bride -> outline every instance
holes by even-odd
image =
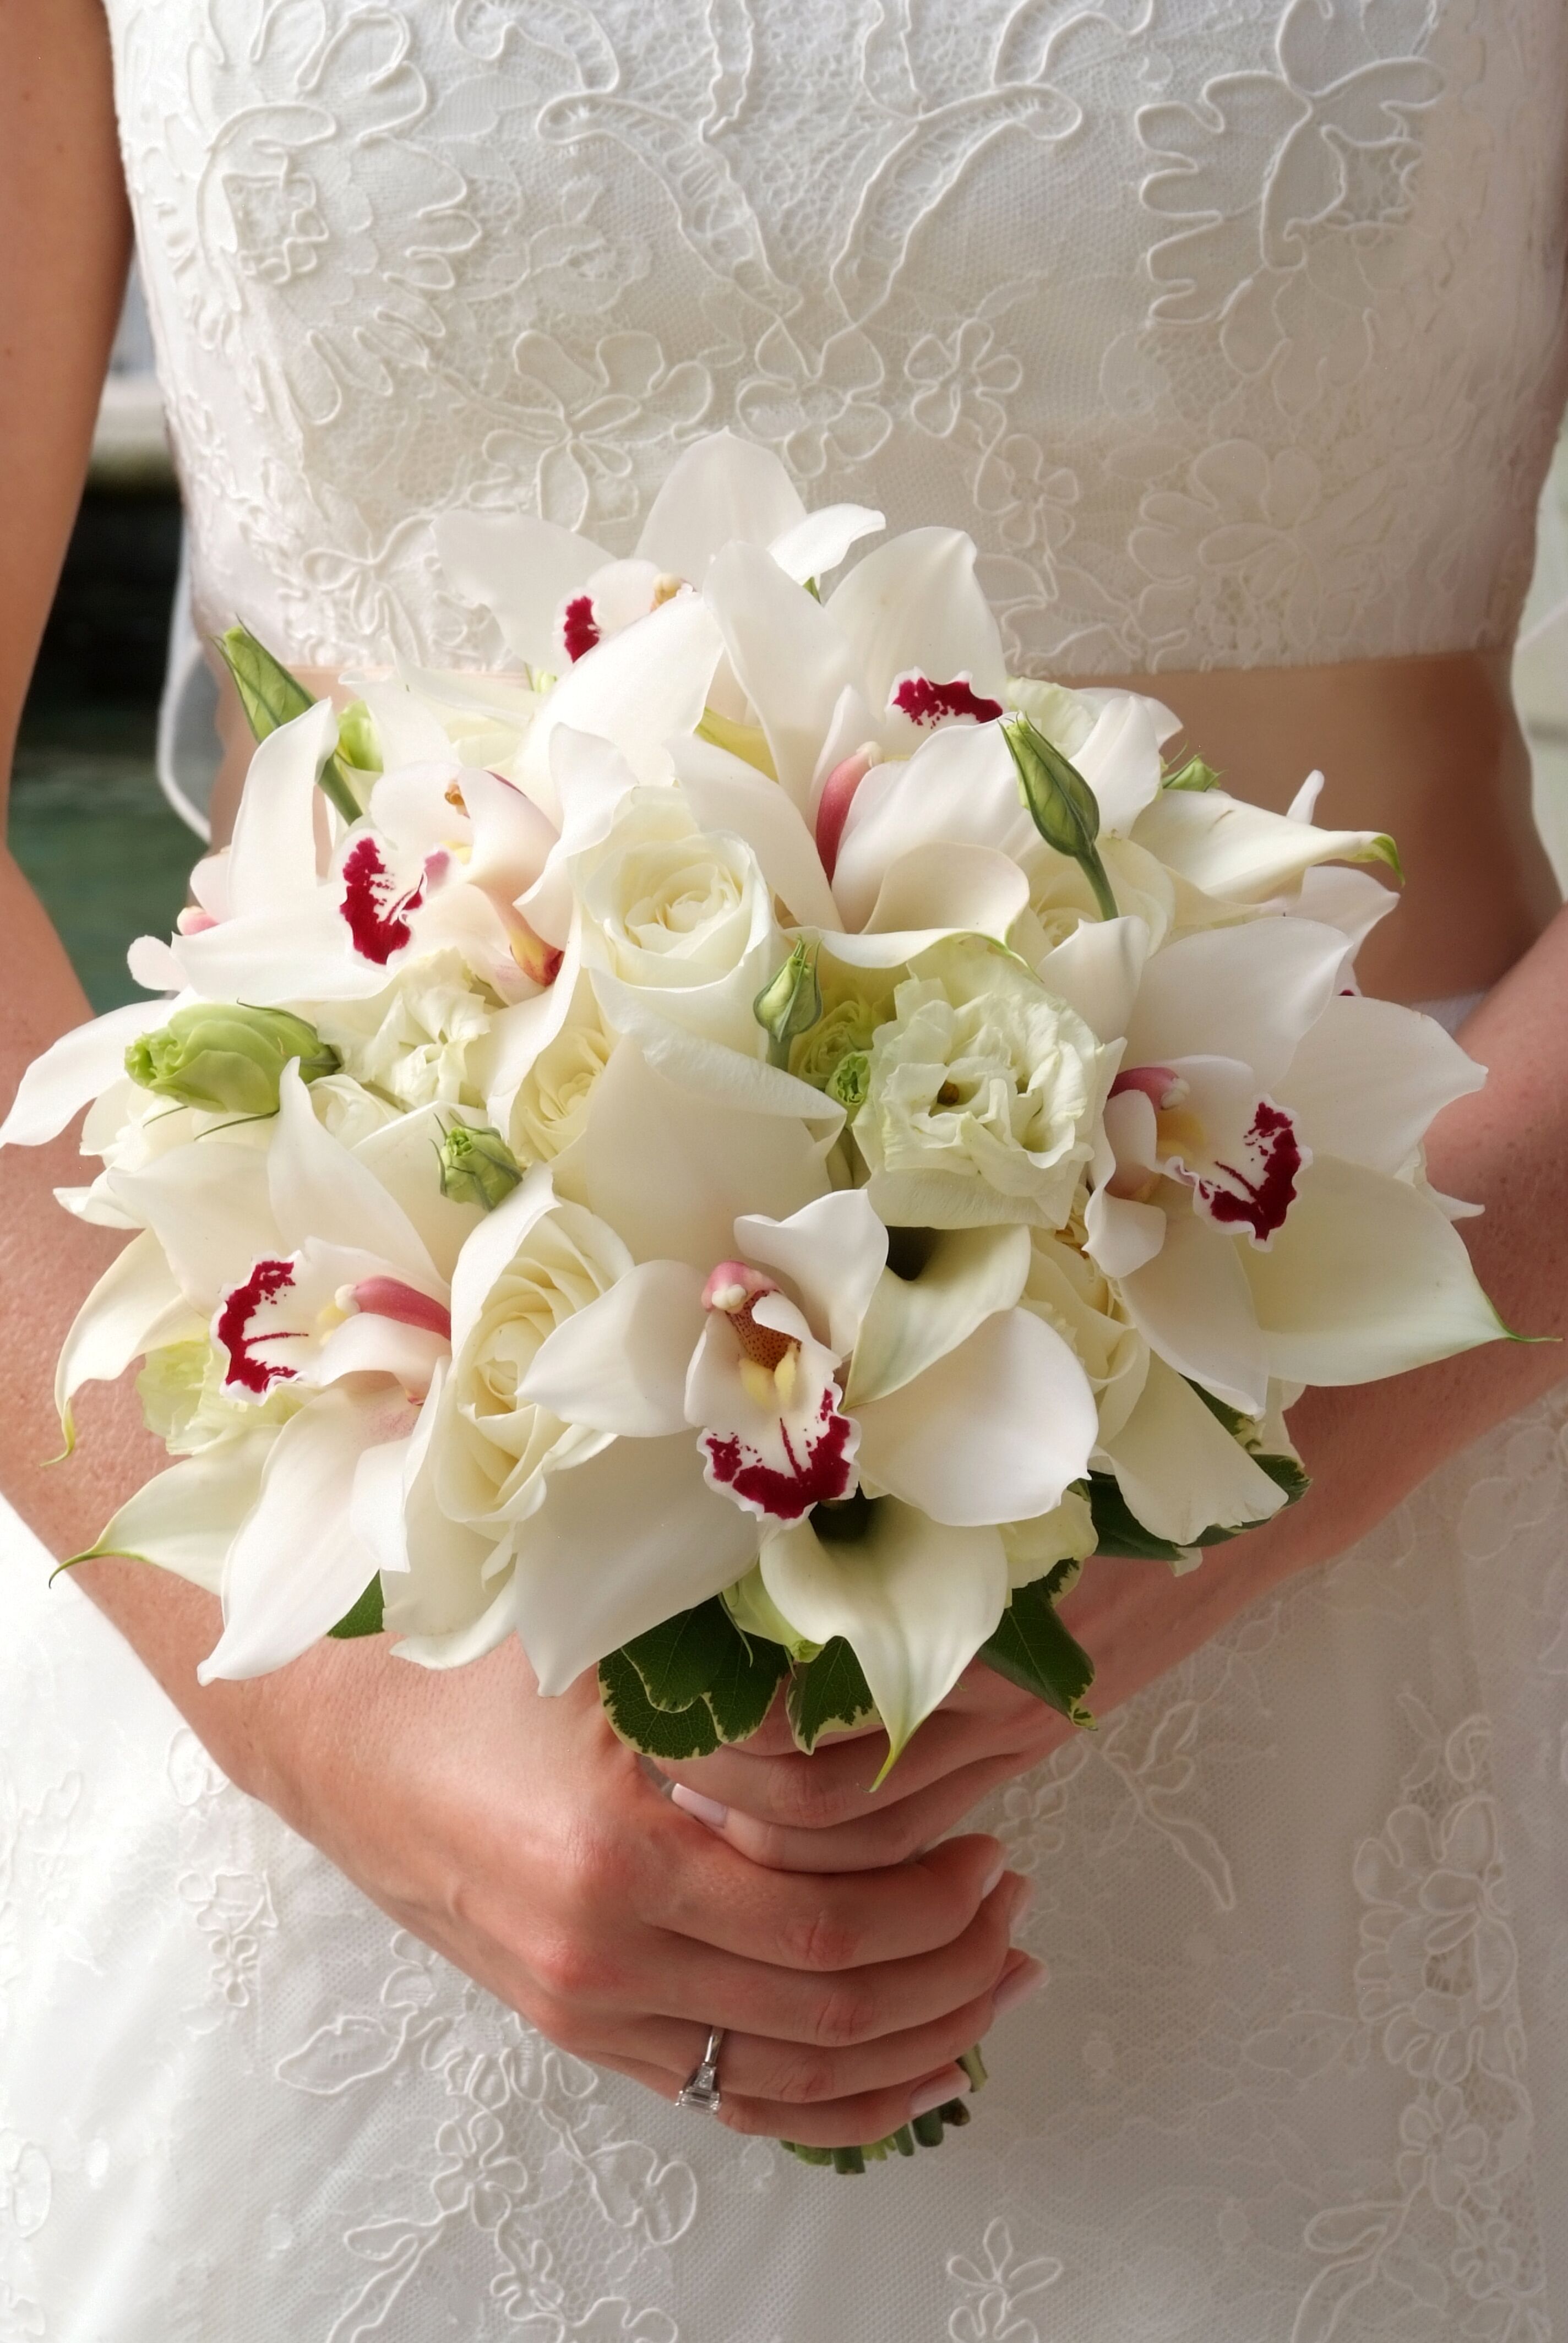
[[[1070,1618],[1101,1664],[1099,1735],[1079,1737],[977,1667],[873,1799],[864,1739],[802,1759],[769,1739],[685,1768],[665,1799],[604,1725],[591,1685],[542,1703],[518,1645],[434,1678],[367,1643],[327,1644],[271,1679],[197,1689],[213,1604],[136,1564],[101,1560],[48,1591],[45,1551],[77,1552],[157,1460],[128,1392],[101,1398],[75,1463],[52,1473],[48,1362],[105,1241],[50,1202],[77,1173],[71,1146],[3,1157],[7,1488],[0,1704],[0,2336],[65,2343],[735,2343],[1546,2341],[1568,2318],[1568,1506],[1560,1347],[1502,1344],[1363,1393],[1314,1393],[1292,1421],[1315,1481],[1303,1504],[1175,1581],[1135,1563],[1091,1564]],[[453,507],[529,508],[623,548],[678,447],[719,427],[773,447],[809,495],[967,527],[1020,672],[1148,683],[1239,790],[1282,807],[1312,764],[1330,773],[1324,818],[1397,833],[1411,898],[1366,949],[1368,989],[1437,1004],[1492,1074],[1433,1133],[1434,1183],[1486,1206],[1466,1234],[1508,1322],[1539,1336],[1568,1329],[1568,934],[1528,812],[1526,758],[1506,686],[1537,496],[1568,384],[1568,23],[1560,0],[55,0],[0,11],[0,736],[12,736],[79,489],[134,222],[189,518],[198,619],[242,619],[303,672],[366,650],[458,670],[504,664],[499,639],[441,579],[432,522]],[[5,864],[5,1082],[86,1007],[35,900]],[[867,2138],[958,2089],[953,2057],[996,2022],[979,2119],[940,2150],[849,2184],[771,2145]],[[722,2119],[671,2102],[720,2025]]]

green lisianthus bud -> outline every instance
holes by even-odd
[[[840,1059],[826,1086],[826,1094],[844,1108],[851,1118],[865,1104],[869,1086],[869,1056],[866,1051],[849,1051]]]
[[[811,1029],[822,1016],[822,997],[816,966],[817,944],[803,940],[797,942],[781,969],[756,997],[752,1011],[769,1039],[769,1060],[771,1064],[787,1069],[790,1062],[790,1043]]]
[[[197,1002],[176,1011],[165,1027],[135,1040],[126,1052],[126,1071],[140,1087],[185,1105],[209,1111],[266,1116],[278,1111],[280,1075],[290,1060],[298,1060],[302,1077],[307,1083],[339,1070],[341,1057],[307,1021],[283,1010],[219,1002]]]
[[[1026,714],[1004,720],[1001,729],[1019,776],[1020,797],[1040,835],[1055,850],[1079,863],[1087,877],[1101,916],[1109,920],[1118,916],[1114,895],[1097,846],[1101,818],[1094,793],[1072,762],[1053,745]]]
[[[523,1179],[522,1168],[500,1134],[492,1128],[456,1124],[445,1132],[438,1152],[441,1192],[446,1198],[462,1203],[476,1204],[487,1212],[498,1207]]]
[[[378,774],[384,769],[377,733],[370,709],[363,699],[357,699],[345,710],[338,720],[337,756],[342,762],[358,771]]]

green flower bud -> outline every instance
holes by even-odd
[[[790,1060],[790,1043],[819,1022],[822,1015],[822,999],[816,966],[817,947],[813,941],[799,940],[777,975],[760,990],[753,1004],[754,1015],[769,1038],[769,1058],[770,1064],[788,1069]]]
[[[499,1205],[522,1180],[523,1171],[502,1136],[492,1128],[456,1124],[446,1131],[438,1151],[441,1193],[458,1203],[477,1204],[487,1212]]]
[[[865,1104],[869,1086],[869,1056],[866,1051],[850,1051],[841,1057],[826,1086],[826,1094],[846,1109],[851,1118]]]
[[[337,754],[342,763],[359,771],[378,774],[383,770],[383,760],[374,719],[366,701],[359,699],[353,702],[343,713],[339,720]]]
[[[126,1052],[126,1071],[140,1087],[188,1106],[209,1111],[266,1116],[277,1112],[281,1073],[290,1060],[298,1060],[302,1077],[307,1082],[339,1071],[341,1057],[308,1022],[283,1010],[218,1002],[196,1002],[175,1012],[165,1027],[135,1040]]]
[[[1025,714],[1003,721],[1002,732],[1018,773],[1022,800],[1041,837],[1054,850],[1080,864],[1087,876],[1102,918],[1118,917],[1114,895],[1097,846],[1101,816],[1093,791],[1075,767]]]

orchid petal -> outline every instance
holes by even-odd
[[[1247,1249],[1244,1263],[1271,1373],[1285,1381],[1339,1387],[1402,1373],[1497,1339],[1506,1332],[1476,1278],[1462,1242],[1435,1202],[1407,1182],[1330,1156],[1320,1156],[1303,1180],[1297,1202],[1268,1254]]]
[[[1276,1093],[1281,1102],[1298,1113],[1315,1150],[1389,1174],[1400,1173],[1410,1163],[1434,1117],[1447,1105],[1483,1088],[1486,1071],[1434,1020],[1391,1002],[1357,996],[1335,997],[1304,1037]]]
[[[349,1512],[350,1532],[374,1558],[377,1571],[398,1577],[409,1571],[408,1503],[411,1490],[425,1464],[436,1422],[446,1366],[445,1361],[435,1371],[426,1401],[412,1432],[403,1439],[376,1443],[363,1451],[355,1469]]]
[[[799,584],[820,579],[840,564],[852,546],[867,536],[880,531],[886,525],[882,512],[850,503],[842,503],[815,509],[768,543],[770,555],[786,574]]]
[[[1149,928],[1141,918],[1123,917],[1108,920],[1083,920],[1038,963],[1035,972],[1048,991],[1074,1009],[1101,1041],[1110,1043],[1126,1032],[1151,946]]]
[[[1000,701],[1006,688],[1005,663],[998,625],[974,576],[976,548],[967,535],[942,528],[920,528],[904,533],[864,556],[837,588],[827,604],[827,615],[853,646],[874,709],[885,708],[897,678],[913,669],[941,682],[967,674],[976,693]]]
[[[1030,1272],[1031,1242],[1027,1228],[1010,1226],[940,1232],[917,1275],[910,1277],[884,1269],[863,1315],[847,1387],[846,1404],[857,1408],[900,1390],[961,1344],[991,1315],[1014,1308]]]
[[[406,1212],[363,1161],[330,1136],[317,1120],[297,1061],[291,1061],[281,1076],[278,1131],[266,1159],[269,1194],[276,1221],[288,1251],[313,1240],[373,1253],[422,1290],[444,1286],[427,1250]]]
[[[798,806],[784,789],[729,752],[695,737],[669,746],[682,792],[703,830],[729,830],[742,839],[756,855],[769,889],[780,898],[798,924],[836,930],[840,921],[812,835]]]
[[[1146,1264],[1121,1277],[1121,1289],[1128,1314],[1153,1350],[1178,1371],[1243,1413],[1261,1416],[1266,1404],[1271,1360],[1255,1313],[1247,1274],[1253,1262],[1273,1258],[1216,1231],[1211,1222],[1173,1194],[1163,1246]]]
[[[370,1311],[361,1311],[352,1314],[327,1336],[308,1373],[308,1380],[322,1387],[357,1374],[375,1374],[396,1381],[409,1396],[421,1399],[428,1392],[436,1369],[448,1358],[450,1348],[448,1337]]]
[[[1285,1493],[1220,1422],[1185,1380],[1159,1357],[1151,1357],[1142,1393],[1106,1451],[1123,1496],[1137,1519],[1154,1534],[1185,1548],[1211,1527],[1235,1528],[1270,1518],[1284,1505]]]
[[[930,941],[956,931],[986,934],[1004,942],[1012,924],[1029,906],[1030,886],[1026,875],[1010,858],[994,849],[970,843],[931,840],[901,853],[888,868],[865,925],[866,934],[921,933]],[[919,946],[904,956],[914,957]]]
[[[184,985],[184,972],[169,944],[158,936],[143,935],[133,940],[126,951],[126,968],[134,981],[146,991],[156,993],[176,991]]]
[[[383,1441],[405,1438],[415,1419],[406,1401],[383,1390],[354,1393],[336,1385],[284,1423],[266,1462],[257,1503],[234,1541],[224,1578],[225,1628],[217,1644],[197,1669],[199,1682],[249,1679],[288,1663],[326,1634],[352,1607],[376,1570],[375,1557],[353,1533],[350,1517],[355,1473],[363,1452]]]
[[[1340,930],[1304,920],[1268,920],[1185,935],[1150,957],[1128,1031],[1123,1069],[1168,1064],[1177,1057],[1203,1056],[1234,1059],[1251,1067],[1261,1090],[1271,1090],[1282,1078],[1304,1034],[1322,1013],[1340,981],[1347,948]]]
[[[988,1317],[967,1341],[888,1396],[859,1405],[861,1478],[920,1508],[933,1519],[960,1526],[1027,1519],[1053,1509],[1070,1483],[1083,1475],[1098,1435],[1098,1415],[1091,1385],[1070,1347],[1052,1328],[1026,1311],[1013,1309]]]
[[[1086,1252],[1104,1275],[1121,1281],[1153,1259],[1166,1242],[1166,1214],[1157,1206],[1115,1197],[1101,1186],[1091,1193],[1085,1210]]]
[[[651,1069],[636,1047],[625,1041],[616,1049],[595,1090],[589,1112],[587,1186],[588,1206],[620,1233],[638,1260],[684,1260],[705,1272],[730,1253],[735,1220],[746,1209],[781,1221],[829,1187],[818,1146],[807,1124],[790,1113],[758,1111],[677,1085]],[[710,1057],[744,1069],[749,1062],[714,1050]],[[783,1085],[791,1080],[772,1068],[759,1067]]]
[[[843,1635],[856,1653],[889,1738],[890,1765],[922,1721],[943,1701],[974,1654],[997,1627],[1009,1598],[1008,1567],[1000,1531],[992,1527],[957,1528],[939,1524],[892,1499],[877,1504],[864,1537],[852,1543],[825,1544],[809,1520],[766,1540],[759,1558],[764,1586],[779,1611],[802,1635],[820,1644]]]
[[[106,1181],[110,1193],[142,1226],[151,1229],[163,1249],[183,1292],[204,1316],[216,1307],[220,1293],[260,1255],[289,1249],[282,1245],[268,1202],[267,1158],[255,1150],[212,1139],[161,1155],[137,1173],[109,1172]]]
[[[713,559],[735,539],[763,548],[809,520],[788,469],[772,451],[723,430],[705,437],[680,451],[649,508],[638,545],[638,553],[668,573],[702,587]]]
[[[433,529],[437,553],[447,578],[465,599],[491,610],[510,650],[530,668],[552,669],[558,659],[557,627],[561,608],[610,557],[587,538],[537,517],[517,513],[492,513],[454,509],[436,516]]]
[[[8,1114],[0,1130],[0,1144],[39,1145],[59,1135],[80,1111],[123,1075],[126,1049],[139,1037],[162,1026],[181,1001],[176,998],[134,1002],[67,1031],[34,1060],[24,1073]]]
[[[819,1198],[782,1222],[753,1214],[741,1215],[733,1224],[736,1247],[742,1259],[789,1280],[799,1296],[811,1324],[840,1359],[850,1352],[887,1261],[888,1234],[861,1191],[840,1191]]]
[[[430,1104],[385,1122],[357,1142],[350,1152],[404,1212],[440,1279],[448,1280],[465,1243],[485,1216],[480,1206],[459,1202],[442,1194],[437,1158],[444,1131],[457,1117],[437,1106]]]
[[[257,1500],[265,1465],[279,1433],[270,1426],[220,1441],[152,1477],[122,1505],[82,1560],[114,1554],[157,1565],[215,1594],[220,1592],[226,1557],[236,1536]]]
[[[616,1442],[588,1462],[549,1478],[543,1503],[517,1532],[514,1611],[517,1627],[544,1694],[563,1693],[586,1666],[676,1613],[707,1600],[744,1574],[757,1554],[758,1525],[754,1518],[706,1484],[697,1442],[689,1431],[670,1439]]]
[[[1137,693],[1117,693],[1099,713],[1091,731],[1072,760],[1093,793],[1099,809],[1102,836],[1128,836],[1137,818],[1161,792],[1161,772],[1156,705]]]
[[[389,968],[358,954],[339,909],[337,890],[320,886],[310,898],[277,912],[233,919],[191,936],[176,936],[171,947],[190,987],[200,997],[264,1006],[368,999],[386,989]]]
[[[1018,859],[1036,835],[1020,799],[1017,775],[999,726],[954,725],[933,733],[907,761],[890,760],[872,768],[856,793],[844,826],[831,884],[845,926],[858,930],[868,923],[886,874],[901,857],[930,842],[979,846]]]
[[[1341,865],[1323,865],[1306,871],[1295,896],[1283,898],[1283,908],[1292,915],[1337,927],[1345,936],[1353,956],[1374,927],[1398,909],[1400,898],[1396,891],[1365,870]]]
[[[230,914],[236,919],[284,912],[312,895],[317,887],[317,779],[337,744],[337,720],[329,700],[323,699],[264,739],[254,750],[244,786],[226,867]]]
[[[548,696],[525,739],[518,776],[542,811],[553,821],[560,812],[551,775],[551,741],[556,731],[565,725],[608,739],[618,749],[641,782],[665,785],[672,776],[666,739],[696,730],[722,648],[719,631],[705,603],[696,595],[678,595],[645,618],[602,641],[572,667]]]
[[[193,1334],[201,1328],[180,1291],[160,1243],[150,1232],[143,1232],[123,1248],[82,1303],[62,1346],[55,1370],[55,1402],[69,1443],[74,1441],[71,1403],[77,1391],[88,1381],[114,1382],[160,1334],[167,1341],[190,1319]]]
[[[684,1262],[653,1259],[635,1267],[602,1295],[562,1322],[542,1343],[520,1384],[520,1396],[568,1422],[620,1436],[647,1439],[675,1435],[686,1423],[685,1391],[688,1368],[705,1327],[702,1272]]]
[[[435,711],[402,681],[367,679],[357,687],[373,719],[384,772],[389,775],[406,767],[438,763],[454,757],[453,742]]]
[[[808,809],[819,751],[842,692],[859,680],[852,651],[826,612],[758,546],[733,542],[713,560],[704,595],[719,624],[734,673],[762,723],[780,784],[803,814]]]
[[[1214,790],[1162,790],[1137,820],[1136,841],[1181,876],[1209,894],[1241,901],[1261,902],[1296,885],[1309,868],[1326,860],[1393,862],[1392,842],[1378,832],[1323,830]]]

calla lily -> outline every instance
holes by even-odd
[[[585,537],[522,513],[450,511],[437,518],[436,538],[443,566],[461,594],[493,611],[510,649],[530,669],[559,673],[607,639],[646,616],[685,586],[701,587],[715,556],[732,540],[763,548],[786,576],[802,585],[834,569],[855,542],[883,526],[881,514],[855,505],[837,505],[809,515],[785,468],[770,451],[721,431],[692,445],[678,458],[649,508],[634,558],[618,560]]]

